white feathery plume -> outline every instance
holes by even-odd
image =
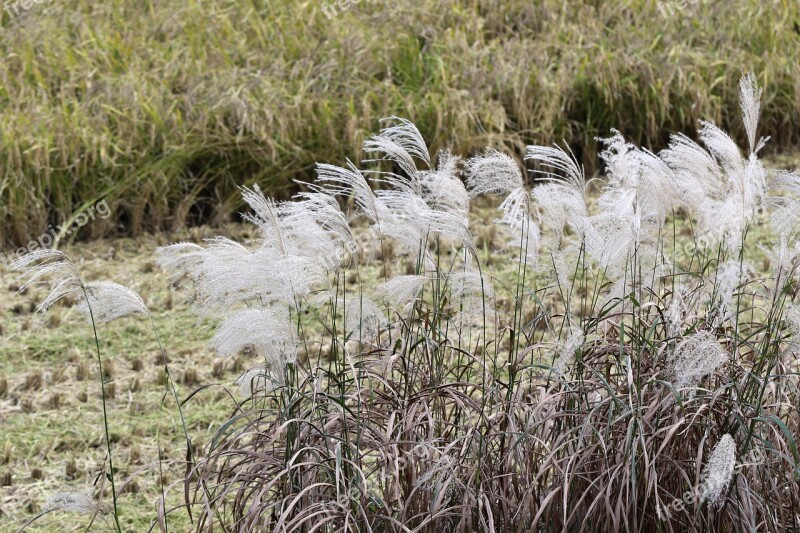
[[[277,204],[273,199],[266,198],[256,183],[252,189],[246,188],[242,188],[242,194],[243,198],[253,211],[253,213],[244,213],[243,218],[257,226],[260,230],[264,241],[264,246],[274,247],[283,255],[287,255],[287,246],[285,242]]]
[[[730,260],[720,265],[716,272],[716,278],[715,283],[710,284],[708,291],[709,301],[709,319],[712,324],[718,326],[722,324],[725,320],[732,318],[733,311],[731,307],[735,291],[751,269],[749,265],[740,263],[734,260]]]
[[[226,310],[239,302],[255,300],[266,303],[280,301],[292,306],[294,302],[293,286],[273,273],[281,271],[278,266],[285,258],[276,250],[268,248],[253,252],[235,241],[222,237],[208,240],[208,246],[196,255],[199,259],[183,265],[190,268],[195,282],[195,293],[194,302],[196,309],[205,314],[215,310]],[[298,287],[298,293],[301,297],[305,295],[302,291],[303,287]]]
[[[800,173],[785,171],[775,172],[769,184],[770,192],[777,193],[767,200],[770,208],[770,222],[774,231],[779,234],[785,234],[789,236],[795,236],[800,228]]]
[[[772,247],[766,247],[759,244],[759,247],[769,259],[775,283],[773,291],[781,291],[787,281],[787,277],[791,276],[794,271],[793,265],[800,254],[800,243],[795,242],[794,248],[789,248],[788,241],[788,237],[786,233],[781,233],[778,242]]]
[[[392,117],[384,120],[397,120],[399,124],[382,129],[380,133],[364,142],[364,151],[368,153],[384,153],[383,159],[368,160],[368,162],[387,160],[394,162],[403,172],[405,176],[398,175],[394,173],[378,173],[381,177],[375,180],[385,182],[398,189],[421,194],[421,189],[418,171],[415,158],[421,159],[429,169],[431,164],[427,147],[421,134],[414,124],[407,120],[396,117]]]
[[[696,387],[705,376],[711,374],[730,359],[728,352],[722,347],[715,336],[707,331],[701,331],[688,336],[678,344],[670,361],[671,370],[675,377],[674,384],[676,388]]]
[[[379,135],[375,136],[373,139],[377,138],[390,140],[403,149],[406,153],[423,161],[427,167],[431,167],[431,160],[427,146],[422,135],[416,126],[409,120],[395,116],[382,119],[382,122],[393,121],[399,122],[397,124],[382,129]]]
[[[461,271],[452,273],[447,276],[447,282],[450,289],[450,298],[455,302],[460,302],[473,297],[484,297],[488,300],[494,299],[495,293],[491,283],[487,276],[482,275],[478,272],[472,271]]]
[[[19,290],[22,292],[32,287],[48,283],[51,287],[51,291],[42,303],[37,307],[37,312],[45,312],[56,303],[67,296],[83,297],[84,286],[77,269],[66,254],[57,250],[41,249],[22,256],[13,261],[10,266],[11,270],[22,271],[20,279],[24,280]]]
[[[558,284],[563,294],[569,294],[572,286],[571,277],[576,269],[570,265],[575,264],[573,261],[568,261],[567,257],[572,257],[573,247],[551,252],[551,259],[555,280]]]
[[[784,313],[784,321],[788,330],[788,342],[790,350],[798,350],[800,347],[800,307],[793,305],[787,307],[786,311]]]
[[[578,237],[583,239],[588,211],[586,193],[586,181],[583,167],[577,161],[573,153],[556,146],[552,147],[542,146],[527,146],[526,159],[536,161],[549,170],[535,171],[545,176],[546,183],[533,189],[531,194],[536,200],[538,208],[542,214],[541,221],[554,230],[553,245],[557,245],[562,238],[564,229],[567,224]]]
[[[43,513],[58,511],[71,512],[88,515],[94,515],[101,512],[101,507],[92,497],[91,492],[87,491],[83,492],[60,492],[49,496],[44,505],[43,509]]]
[[[489,278],[476,271],[467,270],[448,273],[446,278],[449,291],[449,308],[454,313],[452,317],[454,328],[453,330],[456,334],[466,327],[483,325],[484,321],[491,323],[493,319],[493,306],[492,302],[495,298],[495,292]]]
[[[591,218],[586,228],[586,252],[596,260],[602,270],[606,270],[611,278],[615,278],[623,273],[625,264],[632,258],[640,242],[641,230],[641,220],[631,204],[615,211],[609,207],[602,213]],[[627,193],[633,194],[631,190]]]
[[[583,166],[579,164],[572,151],[568,153],[560,147],[536,146],[527,146],[526,155],[526,160],[531,160],[539,162],[543,166],[554,170],[560,173],[556,174],[546,171],[537,171],[556,183],[562,183],[565,181],[569,189],[576,191],[583,195],[585,194],[585,188],[586,184]],[[562,173],[566,181],[561,177]]]
[[[669,147],[658,154],[661,159],[672,171],[676,184],[677,198],[681,199],[681,203],[700,221],[709,210],[707,202],[711,200],[720,202],[726,196],[726,177],[712,155],[701,146],[683,134],[671,135]]]
[[[702,474],[703,481],[700,493],[700,498],[702,502],[708,501],[710,505],[715,506],[719,505],[733,477],[736,464],[736,443],[730,434],[725,434],[714,448]]]
[[[286,247],[287,255],[300,256],[315,260],[326,270],[335,270],[339,266],[345,255],[355,253],[356,244],[347,219],[335,198],[329,194],[318,192],[296,194],[294,201],[282,203],[278,208],[281,229]]]
[[[726,240],[727,248],[732,251],[740,249],[742,245],[741,239],[745,228],[764,204],[767,192],[766,173],[754,152],[747,158],[743,157],[741,152],[730,136],[709,122],[701,122],[700,138],[721,167],[724,183],[719,190],[724,192],[721,197],[719,193],[698,210],[703,220],[703,225]]]
[[[738,186],[743,180],[745,166],[744,159],[740,150],[732,138],[725,132],[712,123],[705,121],[701,121],[701,128],[699,132],[699,138],[715,158],[722,167],[728,177],[728,181],[735,182]]]
[[[740,102],[744,124],[748,136],[749,146],[751,154],[758,151],[762,143],[756,144],[756,137],[757,129],[760,113],[760,109],[762,90],[758,85],[755,75],[752,73],[743,73],[739,83],[740,91]]]
[[[149,316],[149,311],[142,298],[133,290],[113,282],[103,281],[85,284],[85,291],[86,297],[82,299],[78,306],[81,313],[98,324],[104,324],[125,317],[137,314]]]
[[[297,343],[292,325],[286,312],[269,309],[245,309],[237,311],[225,320],[219,327],[214,337],[210,342],[210,346],[221,356],[233,356],[247,349],[252,349],[256,355],[265,359],[270,367],[275,373],[280,374],[285,364],[296,362],[297,354]]]
[[[371,342],[377,338],[382,329],[387,326],[387,319],[386,312],[370,299],[364,296],[352,299],[347,303],[345,324],[348,332],[352,334],[352,339],[364,342]]]
[[[629,197],[642,219],[649,219],[651,223],[660,226],[664,223],[666,216],[675,204],[675,177],[670,167],[654,154],[626,142],[618,131],[612,130],[614,134],[611,138],[600,140],[607,146],[599,155],[606,165],[610,188],[606,192],[618,196],[620,191],[626,191],[625,196],[629,196],[628,191],[634,191],[636,195]]]
[[[432,237],[437,236],[466,249],[474,258],[477,254],[472,236],[461,217],[450,213],[431,209],[420,196],[404,191],[384,190],[378,192],[380,216],[380,228],[381,233],[395,240],[400,246],[400,252],[419,257],[429,253],[426,245]]]
[[[376,291],[382,300],[393,305],[404,305],[416,300],[425,284],[431,280],[431,278],[423,275],[405,275],[398,276],[378,286]]]
[[[575,362],[577,352],[583,347],[585,340],[584,332],[576,329],[570,333],[566,340],[560,343],[557,347],[553,364],[553,370],[558,376],[562,377],[566,376],[569,369]]]
[[[173,281],[177,281],[186,276],[196,282],[199,269],[203,261],[204,248],[196,243],[176,243],[166,246],[157,248],[156,252],[158,257],[157,262],[160,267],[173,272]]]
[[[346,168],[325,164],[317,164],[317,182],[330,193],[336,196],[353,197],[360,211],[374,222],[378,222],[378,210],[374,193],[361,172],[348,159]]]
[[[458,166],[461,161],[461,157],[455,156],[445,150],[440,153],[437,169],[433,171],[425,171],[420,174],[420,179],[422,190],[422,196],[427,205],[435,210],[449,213],[460,218],[466,224],[468,219],[470,203],[470,196],[458,173]]]
[[[483,155],[469,159],[466,166],[466,177],[467,187],[473,197],[488,194],[498,194],[509,193],[524,186],[524,180],[518,164],[513,158],[494,149],[487,149]]]
[[[682,335],[684,330],[683,325],[686,306],[684,296],[685,287],[679,285],[672,294],[672,299],[666,313],[666,321],[667,337],[672,338],[676,338]]]
[[[509,193],[499,207],[502,214],[500,223],[508,226],[513,230],[521,230],[528,222],[531,218],[532,212],[530,195],[525,187],[520,187],[509,192]]]

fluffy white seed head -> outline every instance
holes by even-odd
[[[345,322],[347,331],[351,334],[351,339],[363,342],[371,342],[375,340],[383,329],[387,326],[387,315],[385,310],[378,306],[375,302],[364,296],[351,299],[347,304],[346,311],[346,318]]]
[[[85,289],[86,297],[79,303],[78,308],[88,319],[92,319],[98,324],[104,324],[125,317],[138,314],[149,315],[149,311],[142,298],[132,290],[113,282],[104,281],[86,284]]]
[[[447,150],[440,152],[438,165],[436,171],[428,171],[420,173],[420,179],[423,199],[428,206],[435,210],[445,212],[457,217],[466,224],[468,219],[470,203],[470,196],[464,184],[459,176],[459,166],[461,158],[453,155]]]
[[[582,347],[585,341],[585,337],[583,331],[577,330],[573,330],[564,342],[559,343],[555,352],[555,358],[553,364],[553,370],[555,374],[562,377],[567,375],[569,368],[573,366],[575,362],[577,353]]]
[[[404,305],[416,300],[425,284],[432,279],[422,275],[405,275],[403,276],[398,276],[378,286],[377,291],[383,301],[393,305]]]
[[[717,506],[721,503],[724,495],[732,479],[736,464],[736,444],[731,435],[725,434],[714,448],[702,474],[703,482],[701,489],[701,501],[708,501],[710,505]]]
[[[758,85],[755,75],[752,73],[744,73],[741,78],[739,83],[740,91],[740,102],[743,120],[748,137],[749,145],[751,153],[757,152],[759,147],[756,144],[756,137],[757,129],[760,113],[760,109],[762,90]]]
[[[297,356],[297,343],[292,325],[286,312],[270,309],[244,309],[236,312],[223,322],[209,345],[221,356],[233,356],[247,349],[252,349],[258,357],[262,357],[276,374],[281,374],[286,363],[295,363]]]
[[[721,346],[717,339],[711,332],[701,331],[688,336],[678,344],[671,359],[671,369],[674,376],[674,384],[677,389],[697,386],[704,377],[715,372],[721,366],[730,359],[728,352]]]
[[[361,212],[374,222],[378,222],[378,211],[374,194],[371,188],[361,172],[348,159],[346,168],[325,164],[317,164],[317,183],[328,191],[332,195],[344,197],[352,197]]]
[[[488,149],[483,155],[472,158],[467,162],[466,171],[466,180],[471,196],[475,197],[486,194],[499,194],[508,193],[524,186],[523,176],[517,162],[509,156],[493,149]]]
[[[82,297],[83,293],[83,283],[76,267],[64,253],[57,250],[41,249],[25,255],[12,262],[10,266],[12,270],[21,271],[20,278],[23,282],[20,287],[20,292],[39,285],[49,284],[51,290],[47,297],[38,305],[37,312],[45,312],[57,302],[69,296]]]
[[[91,492],[88,491],[84,492],[61,492],[51,495],[46,501],[43,508],[43,512],[48,512],[61,511],[89,515],[93,515],[101,512],[100,506],[92,497]]]
[[[383,157],[374,161],[386,160],[391,161],[401,169],[404,175],[399,175],[391,172],[387,173],[376,173],[380,176],[375,180],[385,182],[396,189],[421,194],[420,175],[415,159],[422,160],[429,169],[431,165],[428,149],[421,134],[414,124],[407,120],[396,117],[391,117],[383,120],[399,121],[396,125],[385,128],[377,135],[364,142],[364,151],[368,153],[381,153]]]

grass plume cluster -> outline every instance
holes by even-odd
[[[770,147],[789,147],[798,143],[800,16],[795,0],[697,2],[667,18],[648,0],[621,3],[595,2],[461,0],[361,3],[329,20],[316,2],[207,0],[193,1],[115,0],[101,3],[82,0],[37,4],[13,20],[2,12],[0,91],[0,247],[26,243],[104,197],[116,216],[82,229],[83,236],[96,236],[122,227],[131,233],[226,218],[243,205],[237,189],[243,175],[273,196],[286,194],[294,179],[312,179],[315,162],[361,158],[363,142],[381,117],[395,114],[412,118],[436,152],[447,145],[461,155],[489,145],[521,158],[526,145],[566,140],[590,171],[599,150],[594,138],[615,126],[637,144],[657,149],[667,144],[666,131],[691,131],[700,118],[712,119],[742,142],[746,135],[734,112],[738,89],[727,73],[730,65],[747,64],[760,74],[764,87],[762,121],[773,137]]]

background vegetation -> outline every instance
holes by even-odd
[[[397,114],[415,121],[434,151],[447,144],[462,154],[489,145],[520,155],[523,145],[566,139],[591,172],[597,162],[595,137],[615,126],[633,141],[654,148],[662,148],[670,131],[694,132],[699,117],[713,120],[744,139],[738,113],[736,69],[754,70],[765,89],[762,126],[773,135],[769,149],[781,150],[800,141],[800,8],[795,0],[699,2],[669,11],[648,0],[618,2],[541,0],[433,0],[360,3],[329,19],[316,1],[186,0],[55,1],[34,6],[12,20],[4,11],[0,39],[0,246],[26,242],[103,197],[108,199],[116,216],[82,230],[85,237],[122,229],[135,235],[146,229],[175,229],[187,222],[220,221],[242,206],[235,186],[257,182],[272,196],[288,192],[293,178],[310,178],[314,162],[359,158],[365,133],[376,131],[378,118]]]

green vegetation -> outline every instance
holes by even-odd
[[[615,127],[635,142],[655,148],[664,147],[668,132],[693,132],[700,117],[713,120],[743,140],[745,134],[738,121],[736,79],[730,73],[740,67],[755,71],[765,91],[762,124],[773,138],[769,149],[782,149],[800,142],[800,8],[795,0],[698,2],[665,17],[652,1],[601,2],[557,0],[362,2],[329,19],[316,1],[202,0],[108,0],[41,3],[11,20],[4,11],[0,44],[4,60],[0,66],[0,246],[27,242],[82,208],[106,197],[116,216],[82,229],[82,236],[96,236],[120,228],[135,235],[147,229],[174,229],[188,223],[225,220],[242,205],[236,186],[255,182],[277,197],[291,188],[291,179],[310,179],[315,161],[359,160],[365,132],[376,131],[378,118],[395,114],[415,121],[434,150],[447,145],[464,154],[487,145],[520,155],[524,145],[566,139],[591,172],[596,163],[596,137]]]

